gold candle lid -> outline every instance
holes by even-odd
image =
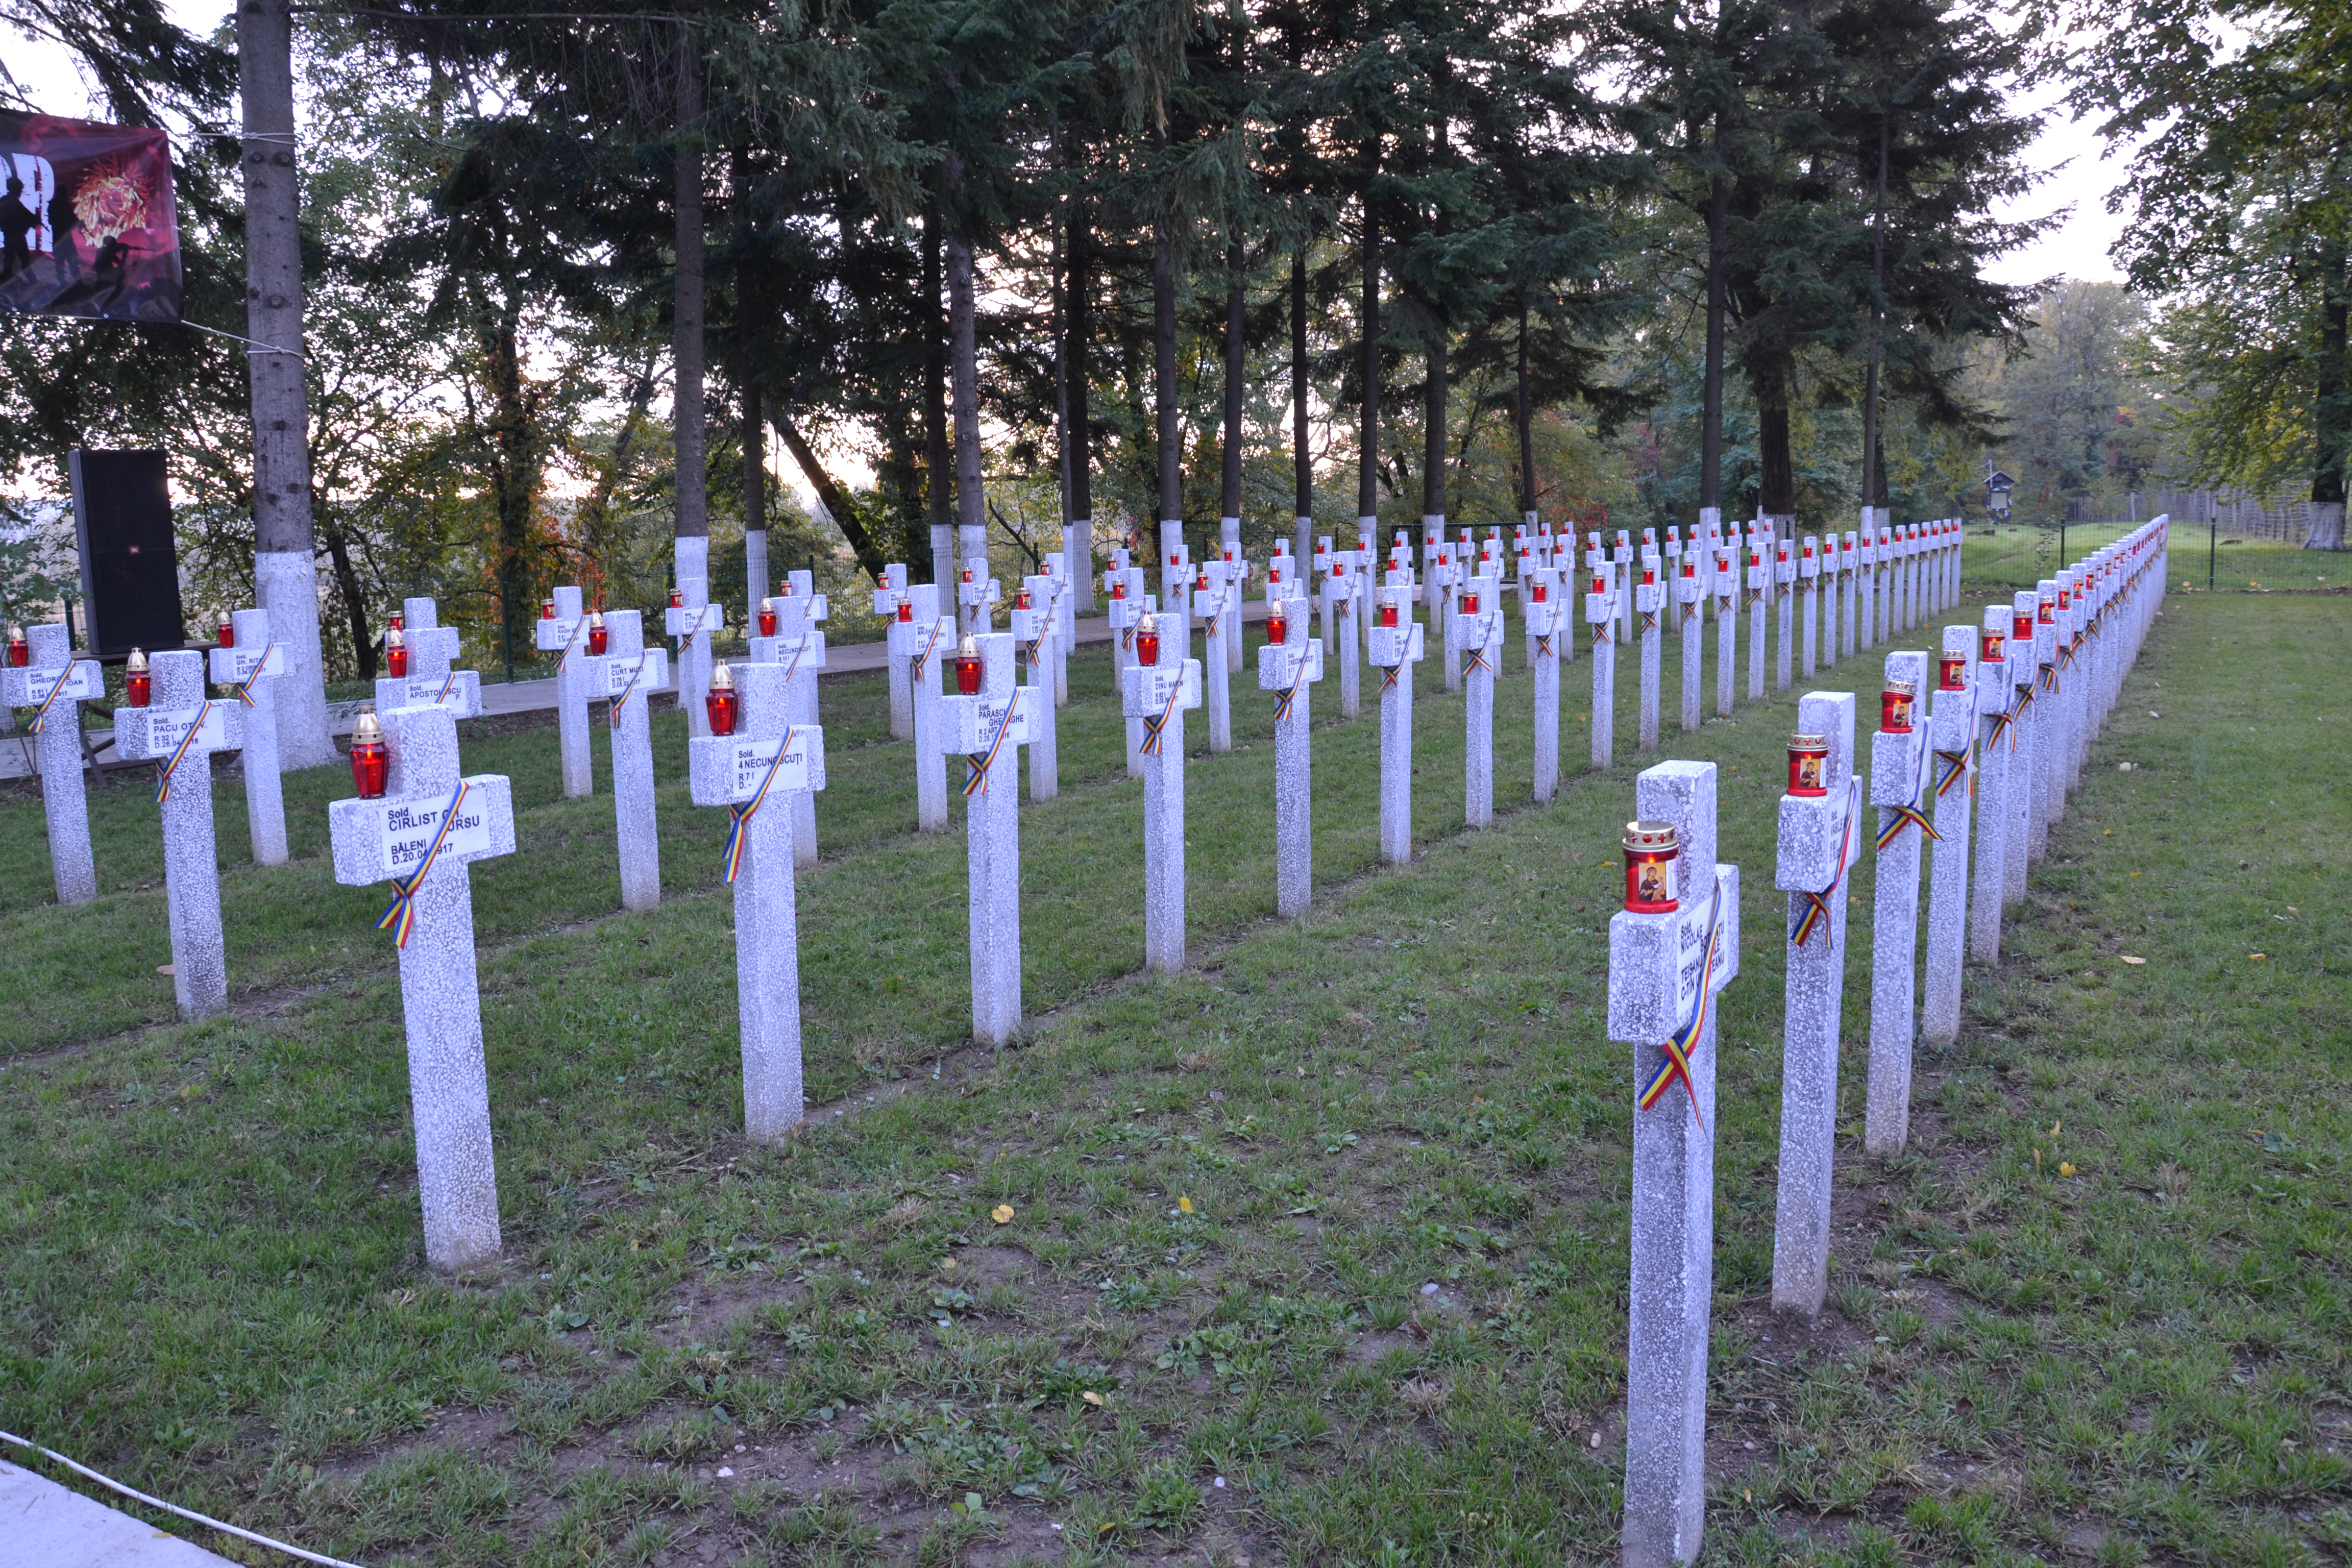
[[[382,742],[384,733],[373,707],[362,707],[355,716],[352,740],[354,745]]]
[[[1790,735],[1788,745],[1790,750],[1811,752],[1815,751],[1827,752],[1830,739],[1824,734],[1811,734],[1801,732],[1795,732]]]
[[[1654,853],[1667,853],[1675,851],[1678,847],[1675,826],[1669,822],[1636,820],[1626,824],[1622,843],[1625,849]]]
[[[1885,681],[1884,689],[1887,694],[1905,696],[1913,695],[1915,689],[1914,683],[1910,680],[1891,679]]]
[[[714,667],[710,679],[710,689],[714,690],[732,690],[735,685],[730,668],[727,662],[721,661]]]

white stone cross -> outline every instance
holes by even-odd
[[[1463,576],[1454,559],[1452,546],[1442,540],[1442,522],[1435,539],[1424,545],[1425,584],[1432,595],[1430,626],[1440,641],[1444,689],[1449,692],[1461,690],[1462,674],[1459,659],[1460,643],[1457,600]]]
[[[1401,584],[1383,584],[1378,591],[1371,620],[1370,664],[1382,672],[1379,695],[1381,713],[1380,838],[1381,859],[1388,864],[1406,864],[1412,854],[1412,811],[1413,665],[1425,658],[1424,626],[1413,616],[1411,586]]]
[[[793,812],[783,808],[793,795],[823,789],[826,781],[822,728],[794,724],[783,666],[754,662],[734,670],[737,701],[733,732],[692,738],[689,742],[689,798],[697,805],[727,807],[730,816],[721,867],[733,893],[746,1136],[755,1142],[777,1142],[803,1120],[805,1109],[800,1009]]]
[[[1324,644],[1311,633],[1311,602],[1302,595],[1267,600],[1269,639],[1278,622],[1282,636],[1258,647],[1259,689],[1275,693],[1274,716],[1276,748],[1276,873],[1277,914],[1286,919],[1303,914],[1312,896],[1312,834],[1310,687],[1323,678]],[[1276,583],[1269,571],[1269,594],[1294,584]]]
[[[945,753],[939,741],[939,703],[943,663],[954,651],[956,634],[953,621],[940,614],[939,584],[908,584],[898,617],[887,626],[888,653],[894,661],[903,660],[908,668],[916,761],[919,831],[944,831],[948,823]],[[1114,601],[1114,625],[1118,624]]]
[[[1815,536],[1808,535],[1803,538],[1798,568],[1803,600],[1801,641],[1802,676],[1809,680],[1816,674],[1819,622],[1821,563]]]
[[[151,658],[151,699],[148,707],[120,706],[116,712],[115,749],[126,760],[152,760],[158,763],[156,795],[163,839],[174,993],[181,1016],[190,1020],[212,1016],[226,1008],[226,977],[211,777],[211,753],[241,747],[245,714],[236,700],[207,700],[205,654],[182,650],[158,653]]]
[[[397,708],[432,704],[447,708],[457,720],[480,715],[480,677],[476,671],[455,668],[460,640],[457,629],[438,626],[436,601],[427,595],[404,599],[403,639],[408,662],[405,676],[379,678],[375,682],[375,704],[380,713]]]
[[[1703,685],[1701,668],[1704,644],[1703,614],[1706,592],[1699,574],[1702,554],[1695,544],[1671,573],[1681,670],[1681,725],[1684,732],[1696,732],[1702,726]]]
[[[1613,761],[1613,714],[1617,611],[1611,568],[1605,562],[1595,568],[1590,590],[1585,596],[1586,617],[1591,641],[1592,660],[1590,761],[1592,767],[1605,770]]]
[[[1339,668],[1339,705],[1342,719],[1354,719],[1360,711],[1360,655],[1362,646],[1357,625],[1358,617],[1365,615],[1360,590],[1364,581],[1352,552],[1326,552],[1322,555],[1328,564],[1317,581],[1324,639],[1336,652]]]
[[[1231,613],[1220,624],[1228,674],[1239,673],[1243,668],[1243,618],[1240,611],[1244,593],[1252,574],[1252,563],[1243,555],[1240,542],[1240,519],[1220,519],[1220,561],[1230,595]]]
[[[1144,729],[1145,968],[1168,973],[1182,970],[1186,953],[1184,712],[1202,702],[1201,662],[1186,657],[1191,637],[1181,605],[1152,617],[1157,645],[1154,662],[1143,663],[1146,634],[1138,632],[1139,662],[1120,673],[1123,711]]]
[[[2038,697],[2038,674],[2042,652],[2037,618],[2038,596],[2033,590],[2020,590],[2013,595],[2009,651],[2014,696],[2014,749],[2010,759],[2009,798],[2010,821],[2004,853],[2004,903],[2014,903],[2024,896],[2032,848],[2033,818],[2038,798],[2039,754],[2045,742],[2044,712]]]
[[[1611,919],[1608,1031],[1611,1040],[1633,1047],[1634,1110],[1627,1372],[1627,1435],[1622,1560],[1628,1568],[1658,1568],[1696,1560],[1704,1526],[1706,1377],[1712,1289],[1717,994],[1737,975],[1739,949],[1738,868],[1716,862],[1717,768],[1714,763],[1667,761],[1636,777],[1636,819],[1671,826],[1677,848],[1669,879],[1675,906],[1658,912],[1620,911]]]
[[[1958,1037],[1968,904],[1973,759],[1978,718],[1975,674],[1976,629],[1960,624],[1942,627],[1937,680],[1929,712],[1931,790],[1935,805],[1933,818],[1938,837],[1933,852],[1920,1034],[1930,1044],[1949,1045]]]
[[[1729,717],[1734,710],[1737,662],[1736,646],[1738,619],[1734,606],[1738,589],[1735,548],[1727,544],[1715,548],[1714,584],[1717,638],[1717,711],[1718,717]]]
[[[956,580],[957,617],[961,632],[986,632],[992,625],[992,605],[1002,598],[1001,585],[993,576],[988,552],[985,527],[958,526],[959,563]]]
[[[208,650],[209,674],[213,682],[231,688],[243,719],[241,767],[244,774],[250,843],[257,864],[283,865],[289,859],[283,803],[277,700],[269,682],[295,671],[295,648],[272,637],[268,612],[257,608],[233,612],[230,622],[233,643]]]
[[[69,626],[57,624],[26,626],[28,664],[0,670],[0,700],[13,709],[30,709],[57,898],[63,906],[93,901],[97,893],[83,778],[79,702],[102,700],[106,689],[99,664],[72,657]]]
[[[2009,607],[1996,605],[1984,608],[1974,669],[1975,710],[1978,720],[1976,776],[1977,806],[1973,822],[1973,875],[1969,921],[1970,960],[1981,965],[1997,963],[2000,952],[2011,819],[2014,813],[2009,781],[2018,745]]]
[[[640,611],[611,611],[604,614],[607,654],[591,661],[601,695],[608,700],[608,725],[616,826],[616,846],[624,908],[635,910],[657,907],[661,895],[658,830],[649,725],[650,694],[666,681],[667,652],[658,646],[645,647]],[[708,722],[698,702],[695,717]]]
[[[2050,828],[2062,814],[2063,796],[2063,757],[2070,745],[2057,667],[2058,631],[2055,610],[2057,592],[2056,580],[2044,578],[2037,584],[2034,637],[2036,672],[2033,724],[2038,732],[2035,744],[2029,858],[2038,862],[2046,857]]]
[[[820,726],[819,676],[827,664],[826,638],[815,624],[828,617],[827,596],[814,592],[812,573],[801,569],[788,574],[777,595],[770,598],[776,630],[772,636],[758,636],[748,640],[750,662],[777,664],[785,671],[786,718],[797,729],[813,730]],[[798,866],[813,868],[818,861],[818,836],[814,791],[794,792],[790,804],[794,818],[793,849]]]
[[[1112,648],[1116,678],[1124,683],[1126,670],[1137,665],[1135,644],[1141,620],[1155,608],[1157,600],[1145,590],[1145,573],[1139,568],[1116,566],[1105,574],[1108,624],[1115,634]],[[1126,760],[1129,777],[1142,776],[1144,728],[1140,720],[1130,715],[1126,719]]]
[[[1532,662],[1532,797],[1538,803],[1549,803],[1557,793],[1559,777],[1559,678],[1562,644],[1572,642],[1575,633],[1560,572],[1548,564],[1521,566],[1522,616]]]
[[[1885,655],[1881,727],[1873,736],[1870,802],[1879,808],[1874,845],[1874,898],[1872,961],[1873,977],[1864,1144],[1870,1153],[1896,1154],[1906,1142],[1916,1024],[1916,991],[1920,867],[1924,845],[1937,837],[1927,813],[1932,804],[1928,722],[1920,702],[1928,687],[1929,659],[1923,651],[1896,651]]]
[[[981,633],[972,637],[980,665],[976,690],[964,694],[960,668],[958,692],[942,700],[943,746],[964,759],[968,874],[968,914],[973,1040],[986,1047],[1002,1047],[1017,1033],[1023,1021],[1018,818],[1019,747],[1031,742],[1033,715],[1052,710],[1049,698],[1039,689],[1015,686],[1016,638],[1012,633]]]
[[[554,587],[535,627],[535,647],[559,655],[556,705],[563,795],[579,798],[593,793],[593,755],[588,711],[592,677],[589,616],[584,612],[581,589],[573,584]]]
[[[468,868],[472,861],[514,853],[516,846],[509,780],[495,773],[460,777],[455,713],[441,704],[394,709],[382,714],[389,767],[386,793],[379,798],[345,797],[329,805],[335,880],[358,887],[391,880],[395,896],[376,924],[394,935],[397,948],[427,1263],[443,1271],[467,1270],[497,1262],[501,1247]]]
[[[677,703],[688,715],[689,737],[699,737],[709,733],[706,702],[712,663],[712,646],[716,634],[726,626],[724,607],[709,600],[707,568],[708,539],[682,537],[677,540],[677,584],[673,604],[664,609],[664,634],[677,640]]]
[[[1659,742],[1663,637],[1662,619],[1666,613],[1666,586],[1659,580],[1660,560],[1654,552],[1644,552],[1640,563],[1640,579],[1629,590],[1634,601],[1639,652],[1637,720],[1640,749],[1654,749]]]
[[[1761,546],[1752,542],[1746,547],[1747,562],[1745,605],[1749,642],[1748,665],[1748,696],[1750,700],[1761,700],[1765,690],[1765,666],[1768,596],[1770,591],[1772,568]]]
[[[890,733],[894,739],[906,740],[913,736],[912,690],[908,672],[911,656],[898,651],[894,643],[887,648]],[[911,616],[911,605],[908,595],[907,565],[903,563],[887,563],[873,594],[873,613],[890,626]]]
[[[1493,729],[1495,686],[1506,642],[1501,607],[1502,584],[1498,574],[1469,576],[1455,596],[1456,639],[1464,663],[1465,743],[1465,821],[1470,828],[1491,826],[1494,812]]]
[[[1018,597],[1009,615],[1010,632],[1021,655],[1025,689],[1033,694],[1027,703],[1031,800],[1055,799],[1058,793],[1057,719],[1055,687],[1064,637],[1058,625],[1063,598],[1057,580],[1049,574],[1024,577]],[[1055,564],[1050,556],[1044,564]]]
[[[1776,1310],[1814,1318],[1822,1305],[1827,1288],[1839,1059],[1848,925],[1847,879],[1857,858],[1864,826],[1860,783],[1853,770],[1854,701],[1851,692],[1810,692],[1799,700],[1798,734],[1821,744],[1818,760],[1792,742],[1792,788],[1780,795],[1775,887],[1787,892],[1782,1096],[1771,1300]]]
[[[1776,690],[1788,690],[1793,682],[1793,658],[1795,634],[1795,593],[1800,571],[1788,539],[1780,539],[1775,543],[1774,583],[1777,611],[1776,633]]]
[[[1231,634],[1241,622],[1241,579],[1234,565],[1219,559],[1199,562],[1191,588],[1191,609],[1202,630],[1205,706],[1209,723],[1209,750],[1213,754],[1232,751],[1230,675]]]

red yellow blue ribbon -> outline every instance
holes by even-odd
[[[1019,699],[1016,691],[1008,705],[992,742],[984,753],[967,753],[968,776],[961,793],[966,797],[986,793],[989,771],[1004,743]]]
[[[1650,631],[1657,630],[1659,626],[1659,616],[1657,612],[1640,612],[1640,632],[1645,634]]]
[[[1177,679],[1173,682],[1167,703],[1159,716],[1155,719],[1147,717],[1145,721],[1148,733],[1141,749],[1144,755],[1161,755],[1164,727],[1173,716],[1182,694],[1181,672],[1180,668]]]
[[[1297,693],[1306,679],[1308,669],[1307,658],[1302,649],[1297,660],[1297,672],[1288,687],[1277,692],[1274,712],[1274,720],[1278,723],[1288,718]]]
[[[469,784],[461,778],[444,813],[443,820],[418,867],[407,878],[394,878],[394,893],[392,900],[376,921],[374,930],[394,931],[396,947],[404,950],[412,934],[415,918],[414,899],[423,880],[436,862],[452,831]]]
[[[41,732],[51,708],[74,675],[75,662],[69,660],[60,672],[47,696],[37,707],[28,724],[29,732],[37,734]]]
[[[1694,1119],[1704,1131],[1689,1058],[1704,1032],[1711,1005],[1712,974],[1719,954],[1722,932],[1720,911],[1721,889],[1719,880],[1710,904],[1708,937],[1696,994],[1691,1012],[1684,1023],[1663,1041],[1664,1061],[1638,1095],[1639,1109],[1650,1110],[1676,1078],[1680,1079],[1689,1097]]]
[[[269,655],[279,646],[273,642],[265,647],[262,657],[246,680],[236,688],[236,695],[241,703],[247,707],[257,706],[253,689],[265,672]]]
[[[1592,647],[1596,648],[1612,641],[1609,622],[1594,623],[1591,642]]]
[[[730,886],[737,880],[742,856],[748,845],[746,826],[766,799],[782,763],[789,752],[796,730],[789,725],[784,736],[761,779],[759,788],[749,802],[730,805],[730,818],[723,852],[723,880]]]
[[[613,699],[608,709],[608,723],[610,728],[618,729],[624,707],[642,677],[646,663],[645,655],[640,652],[628,682],[621,693]]]
[[[212,703],[208,700],[200,705],[196,716],[170,757],[159,769],[154,801],[160,805],[168,799],[173,773],[202,730]]]
[[[1934,793],[1938,799],[1947,795],[1957,783],[1968,774],[1969,752],[1965,747],[1958,752],[1937,751],[1933,753],[1937,761],[1944,764],[1944,770],[1937,781]]]
[[[943,621],[934,618],[930,635],[922,652],[916,657],[911,667],[913,679],[919,679],[923,678],[928,662],[936,648]]]
[[[1843,827],[1839,864],[1831,884],[1820,892],[1798,889],[1808,904],[1790,937],[1795,946],[1802,949],[1815,931],[1823,929],[1832,913],[1830,900],[1837,893],[1850,868],[1856,843],[1859,799],[1859,780],[1849,779],[1848,803]]]
[[[1918,811],[1916,798],[1911,803],[1881,808],[1890,815],[1875,837],[1874,849],[1883,851],[1889,847],[1906,825],[1916,825],[1927,839],[1941,842],[1940,837],[1927,817]]]

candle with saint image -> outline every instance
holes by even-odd
[[[773,637],[776,634],[777,614],[772,597],[762,598],[758,616],[759,636],[765,637]]]
[[[543,599],[541,611],[541,619],[551,620],[556,618],[557,613],[556,602],[551,595]]]
[[[1157,665],[1159,658],[1160,641],[1156,616],[1147,613],[1139,623],[1136,638],[1139,662],[1145,667]]]
[[[394,679],[404,679],[408,671],[409,657],[402,630],[396,624],[387,628],[384,642],[384,650],[388,675]]]
[[[1966,689],[1965,674],[1968,661],[1965,654],[1946,652],[1939,656],[1939,689],[1945,690],[1962,690]]]
[[[1799,732],[1791,735],[1788,744],[1788,794],[1805,797],[1821,797],[1826,795],[1826,768],[1830,740],[1825,735]]]
[[[588,652],[591,657],[605,657],[609,644],[609,635],[600,610],[590,614],[587,636]]]
[[[1980,630],[1979,647],[1979,661],[1990,665],[2002,661],[2005,657],[2005,637],[1998,629],[1987,627]]]
[[[734,732],[738,712],[738,696],[730,666],[722,660],[713,668],[706,699],[706,712],[712,735],[730,736]]]
[[[355,718],[349,760],[354,783],[362,799],[376,799],[385,794],[388,767],[388,759],[381,722],[373,708],[362,708]]]
[[[149,706],[152,689],[148,660],[142,648],[134,647],[129,656],[125,668],[126,700],[129,706],[142,708]]]
[[[2052,596],[2044,595],[2040,598],[2038,604],[2038,617],[2040,624],[2048,625],[2054,624],[2054,616],[2055,601]]]
[[[675,609],[684,609],[682,588],[674,586],[669,590],[668,600],[668,607]]]
[[[394,630],[404,630],[404,610],[395,609],[390,612],[388,622],[389,628]]]
[[[1915,693],[1912,682],[1902,680],[1888,680],[1882,691],[1882,731],[1889,733],[1909,733],[1912,730],[1912,716]]]
[[[1636,913],[1665,913],[1678,910],[1675,869],[1679,847],[1672,823],[1637,820],[1627,824],[1622,840],[1625,877],[1624,909]]]

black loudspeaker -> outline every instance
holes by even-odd
[[[134,647],[148,649],[180,647],[185,637],[164,457],[161,451],[74,450],[68,455],[89,648],[100,656],[125,654]]]

